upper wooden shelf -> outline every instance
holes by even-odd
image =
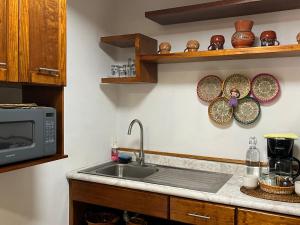
[[[300,8],[300,0],[222,0],[218,1],[200,4],[186,6],[152,11],[145,12],[145,16],[150,19],[162,25],[168,25],[173,24],[190,22],[223,18],[257,14],[279,11],[287,10],[296,9]]]
[[[244,48],[230,49],[210,51],[202,51],[187,53],[181,52],[166,54],[141,55],[141,61],[145,62],[154,63],[168,63],[185,62],[206,61],[227,60],[242,59],[265,58],[288,57],[300,56],[300,44],[296,44],[292,45],[273,46],[265,47],[258,47]]]
[[[123,48],[127,48],[134,47],[135,45],[135,41],[138,35],[141,35],[139,34],[126,34],[124,35],[118,35],[102,37],[101,38],[100,42],[104,43],[118,47]]]

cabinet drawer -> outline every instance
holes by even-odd
[[[166,219],[168,218],[169,210],[169,197],[164,195],[141,191],[117,187],[113,186],[90,182],[79,181],[75,180],[70,180],[70,192],[71,200],[89,203],[103,206],[123,210],[127,210],[129,211],[143,214]]]
[[[185,199],[173,197],[171,197],[170,202],[170,219],[176,221],[192,224],[201,225],[222,225],[220,224],[229,225],[234,225],[235,212],[235,208],[221,205],[192,200]]]
[[[238,225],[256,225],[260,224],[267,225],[296,225],[300,224],[300,218],[295,217],[269,213],[243,209],[238,209]]]

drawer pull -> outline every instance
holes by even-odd
[[[45,68],[43,68],[42,67],[38,69],[38,71],[39,73],[53,76],[59,76],[59,70],[55,69]]]
[[[211,217],[207,216],[200,215],[196,213],[187,213],[188,216],[195,217],[207,220],[211,219],[209,218]]]
[[[0,67],[6,67],[8,65],[6,63],[2,62],[0,62]]]

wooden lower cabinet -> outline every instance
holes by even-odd
[[[229,225],[234,225],[235,221],[235,208],[227,206],[199,201],[185,199],[174,197],[170,197],[170,220],[178,221],[190,224],[201,225],[222,225],[220,224]]]
[[[86,225],[85,218],[85,213],[92,209],[103,210],[103,207],[110,210],[117,210],[121,217],[124,210],[134,213],[146,215],[148,225],[181,225],[185,224],[200,225],[300,225],[300,217],[288,216],[280,214],[271,213],[239,208],[225,205],[194,200],[154,193],[131,189],[118,187],[96,183],[76,180],[69,180],[70,202],[70,214],[69,225]],[[122,222],[117,225],[126,225]]]
[[[168,219],[169,203],[169,197],[165,195],[129,189],[89,182],[80,181],[72,180],[70,183],[70,194],[71,192],[70,200],[80,202],[84,202],[116,209],[125,210],[138,213],[156,217],[161,218]]]
[[[237,216],[238,219],[237,224],[240,225],[300,225],[300,218],[289,216],[282,215],[258,211],[245,209],[238,209]]]

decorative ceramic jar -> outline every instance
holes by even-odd
[[[265,31],[261,33],[260,39],[261,41],[261,46],[269,46],[280,45],[280,43],[277,39],[277,36],[275,31],[269,30],[270,31]]]
[[[239,20],[235,22],[235,26],[236,32],[233,34],[231,42],[233,47],[236,48],[252,47],[254,43],[255,39],[255,36],[252,31],[251,32],[254,22],[250,20]]]
[[[300,43],[300,33],[298,33],[297,37],[297,41],[299,45]]]
[[[210,47],[209,45],[208,50],[215,50],[224,49],[225,37],[222,35],[213,35],[211,38],[210,43]]]
[[[197,52],[200,46],[199,42],[196,40],[190,40],[187,42],[186,49],[185,48],[184,52],[188,51],[189,52]]]
[[[163,42],[159,45],[159,49],[158,53],[162,54],[166,54],[170,53],[171,49],[171,44],[167,42]]]

